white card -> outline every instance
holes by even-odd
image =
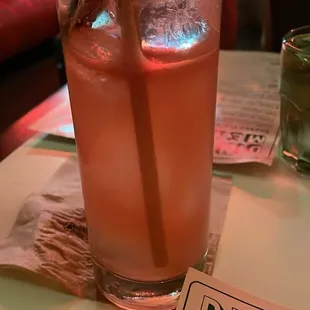
[[[190,268],[185,281],[177,308],[177,310],[288,310],[288,308],[275,305],[243,292],[224,283],[206,274]]]

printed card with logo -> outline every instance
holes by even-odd
[[[181,296],[178,305],[177,310],[288,310],[290,309],[276,305],[275,305],[243,292],[226,284],[206,274],[191,268],[188,273],[183,287]]]

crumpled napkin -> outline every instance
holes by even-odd
[[[31,195],[24,201],[10,235],[0,242],[0,274],[12,275],[70,293],[83,298],[96,299],[96,286],[93,274],[93,267],[88,245],[86,223],[83,204],[77,158],[73,156],[58,170],[44,189]],[[211,275],[213,267],[225,217],[231,188],[231,180],[214,177],[212,185],[212,201],[207,272]]]

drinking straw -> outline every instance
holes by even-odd
[[[120,23],[123,46],[123,51],[124,70],[126,70],[130,95],[138,153],[140,170],[148,230],[152,254],[153,262],[156,267],[163,267],[167,265],[168,261],[168,257],[166,245],[161,202],[155,152],[152,129],[150,110],[147,87],[146,78],[142,63],[143,56],[140,50],[141,41],[139,27],[135,10],[133,4],[133,0],[118,0],[118,13],[117,17]]]

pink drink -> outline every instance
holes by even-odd
[[[210,202],[212,159],[217,74],[219,33],[210,28],[212,39],[208,39],[191,50],[187,50],[186,57],[176,55],[175,60],[162,56],[162,62],[150,57],[145,59],[144,65],[154,142],[167,250],[168,254],[168,265],[163,268],[154,267],[152,258],[142,188],[138,156],[128,82],[130,75],[120,64],[120,47],[118,41],[112,36],[91,30],[80,28],[73,31],[64,43],[64,48],[71,103],[81,171],[83,192],[92,254],[97,262],[107,270],[124,278],[141,281],[158,281],[170,279],[183,275],[189,267],[201,261],[207,249],[207,242]]]

